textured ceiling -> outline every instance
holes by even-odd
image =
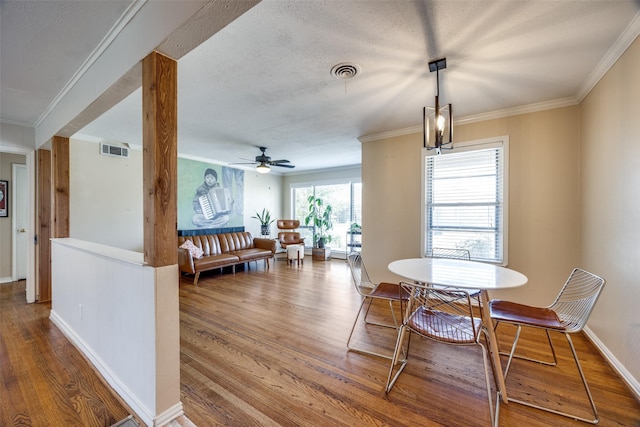
[[[256,147],[265,145],[273,158],[286,158],[296,165],[296,171],[360,164],[360,137],[415,128],[420,125],[422,107],[433,103],[436,75],[428,72],[427,61],[446,56],[448,67],[440,75],[442,100],[452,103],[456,118],[470,119],[500,111],[536,105],[533,109],[579,102],[628,44],[640,33],[639,1],[322,1],[264,0],[179,60],[179,152],[227,164],[253,158],[260,153]],[[2,121],[36,123],[53,99],[127,7],[130,2],[21,2],[27,24],[5,18],[5,1],[2,5]],[[138,90],[78,133],[107,141],[141,144],[141,96]],[[330,74],[331,67],[346,61],[357,65],[361,73],[351,80],[340,80]]]

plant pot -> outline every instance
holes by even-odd
[[[312,260],[317,261],[325,261],[331,258],[331,250],[328,246],[324,248],[313,248],[312,251]]]
[[[261,235],[265,236],[266,235],[270,235],[270,226],[268,225],[261,225]]]
[[[325,243],[324,238],[319,238],[317,243],[317,247],[319,248],[323,248],[325,247]]]

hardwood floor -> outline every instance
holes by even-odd
[[[345,344],[360,300],[351,283],[348,268],[344,261],[313,262],[309,257],[301,267],[279,260],[267,271],[261,262],[235,274],[203,273],[196,288],[190,276],[180,279],[181,367],[181,397],[187,417],[198,426],[476,426],[489,424],[489,413],[483,381],[482,360],[479,348],[462,348],[432,343],[413,337],[409,364],[388,396],[383,390],[388,370],[388,360],[347,351]],[[0,285],[0,426],[109,425],[129,414],[118,398],[114,398],[75,349],[49,321],[47,305],[24,304],[24,282]],[[578,335],[573,339],[599,411],[601,426],[640,426],[640,404],[586,338]],[[553,400],[579,411],[589,403],[581,392],[566,342],[554,338],[560,359],[560,367],[550,368],[524,362],[513,366],[506,384],[513,391],[523,382],[532,394],[541,388],[555,396]],[[587,424],[511,403],[500,407],[500,426],[583,426]],[[372,344],[391,353],[395,340],[394,331],[360,325],[355,329],[359,346]],[[531,350],[542,338],[534,334],[522,335],[522,350]],[[388,306],[372,307],[374,316],[386,315]],[[511,331],[506,327],[498,331],[506,346]]]
[[[0,285],[0,426],[108,426],[128,416],[129,412],[109,387],[105,385],[85,359],[49,319],[50,304],[25,304],[25,281]]]
[[[384,359],[346,351],[345,344],[360,300],[351,283],[348,267],[344,261],[333,260],[290,267],[280,260],[269,272],[261,268],[230,275],[201,277],[200,286],[195,288],[187,278],[181,281],[181,326],[182,398],[186,414],[196,425],[269,426],[466,426],[489,425],[490,419],[483,379],[482,357],[479,348],[441,345],[413,337],[409,364],[388,396],[383,392],[390,363]],[[580,334],[574,341],[598,408],[601,426],[640,426],[640,405],[589,341]],[[563,339],[554,339],[560,359],[560,367],[550,368],[524,362],[513,365],[506,385],[514,390],[520,381],[526,382],[529,392],[544,389],[566,406],[588,407],[588,400],[579,393],[581,384],[575,376],[568,347]],[[573,426],[587,424],[512,403],[500,408],[500,426]],[[362,338],[361,346],[372,341],[390,353],[395,343],[395,331],[373,327],[365,328],[360,323],[355,336]],[[541,336],[523,334],[519,348],[526,351],[541,341]],[[513,332],[506,324],[498,331],[506,349]],[[388,305],[374,306],[375,314],[388,313]]]

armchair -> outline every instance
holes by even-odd
[[[286,230],[284,231],[278,231],[278,241],[281,247],[285,250],[288,245],[297,245],[301,244],[304,245],[304,238],[301,238],[301,234],[295,230],[299,227],[300,221],[298,220],[281,219],[277,221],[277,226],[279,230]]]

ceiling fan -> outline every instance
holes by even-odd
[[[271,160],[271,157],[266,155],[266,147],[258,147],[262,153],[260,155],[256,156],[254,161],[247,163],[231,163],[234,164],[256,164],[258,165],[256,169],[260,173],[267,173],[271,170],[269,166],[273,166],[289,168],[294,168],[295,166],[291,164],[289,160],[284,159],[278,160]],[[242,159],[245,160],[251,160],[249,159]]]

